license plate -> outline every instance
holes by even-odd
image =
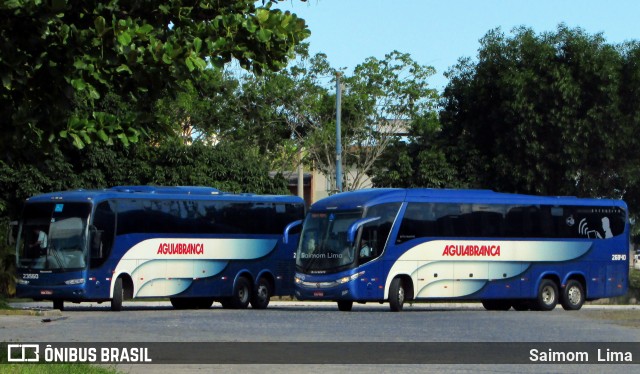
[[[313,294],[313,296],[317,297],[321,297],[325,295],[324,294],[322,291],[315,291]]]
[[[52,295],[53,293],[53,291],[49,290],[41,290],[40,293],[42,295]]]

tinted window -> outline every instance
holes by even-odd
[[[396,242],[400,243],[420,237],[470,237],[541,238],[606,238],[622,234],[625,228],[626,212],[616,207],[554,206],[522,205],[408,203]]]
[[[359,258],[359,263],[365,263],[381,255],[384,249],[392,227],[401,204],[399,203],[384,204],[371,207],[367,209],[366,217],[380,217],[380,219],[365,225],[362,228],[359,245],[357,246],[358,250],[357,254]]]
[[[304,208],[302,204],[267,203],[255,202],[172,200],[119,200],[118,205],[118,234],[139,233],[174,233],[207,234],[221,233],[228,234],[281,234],[288,223],[301,219],[304,215]]]
[[[99,203],[95,209],[92,224],[89,228],[89,242],[91,263],[91,267],[96,267],[101,265],[108,257],[111,251],[114,239],[116,219],[115,208],[115,203],[111,201],[107,201]]]

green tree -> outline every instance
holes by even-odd
[[[459,188],[466,187],[465,182],[461,181],[456,169],[448,161],[440,140],[441,126],[437,113],[431,112],[424,116],[413,120],[406,139],[394,139],[393,143],[386,149],[382,157],[376,161],[374,172],[373,182],[376,187],[387,187],[410,188],[424,187],[429,188]]]
[[[247,132],[238,132],[245,139],[251,139],[252,134],[259,134],[264,144],[268,138],[272,145],[279,145],[290,158],[294,159],[296,149],[303,148],[308,162],[335,183],[336,106],[335,81],[338,71],[331,67],[325,54],[310,56],[304,48],[299,48],[299,57],[296,64],[278,73],[272,73],[246,80],[239,96],[241,101],[247,99],[243,110],[249,114]],[[411,59],[409,55],[394,51],[381,60],[372,57],[356,67],[352,75],[341,74],[343,84],[341,133],[343,149],[343,170],[351,170],[350,178],[342,183],[345,190],[361,188],[366,176],[372,173],[374,163],[397,134],[406,131],[412,119],[433,111],[437,100],[437,92],[428,87],[427,80],[435,71],[432,67],[420,65]]]
[[[569,195],[626,198],[637,202],[637,192],[638,144],[637,131],[640,119],[638,108],[638,44],[615,46],[607,43],[601,34],[590,35],[579,29],[571,29],[561,24],[555,33],[536,34],[529,28],[514,29],[512,37],[505,36],[499,29],[490,31],[482,40],[477,60],[463,59],[447,73],[450,81],[443,94],[443,109],[441,113],[444,147],[448,159],[471,186],[514,192],[554,195]]]
[[[243,68],[257,72],[282,69],[293,55],[293,47],[309,35],[305,22],[293,14],[271,8],[276,1],[263,1],[264,6],[256,7],[255,0],[195,1],[180,0],[146,1],[131,1],[14,0],[0,2],[0,117],[4,123],[0,143],[5,153],[11,153],[13,143],[28,143],[37,147],[47,140],[68,139],[78,148],[98,139],[107,142],[117,139],[125,143],[138,141],[139,136],[157,131],[152,109],[159,95],[179,89],[176,83],[187,77],[197,80],[200,72],[210,64],[220,67],[235,58]],[[113,109],[105,99],[108,94],[114,95],[120,107],[124,106],[130,109],[122,112]]]

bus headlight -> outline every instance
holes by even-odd
[[[365,274],[365,272],[363,271],[358,273],[357,273],[350,276],[344,277],[335,281],[339,284],[344,284],[349,282],[355,280],[361,276]]]
[[[73,285],[82,284],[84,283],[84,279],[72,279],[65,281],[66,286],[67,285]]]
[[[294,280],[295,284],[300,284],[304,281],[302,279],[297,276],[295,276]]]

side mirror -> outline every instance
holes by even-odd
[[[292,222],[285,227],[283,238],[283,242],[284,244],[288,244],[289,242],[289,232],[295,227],[301,225],[303,221],[302,220],[298,220],[293,222]]]
[[[381,219],[381,217],[369,217],[367,218],[363,218],[356,221],[349,227],[347,236],[347,240],[349,244],[353,244],[355,242],[355,238],[356,234],[360,227],[364,225]]]

